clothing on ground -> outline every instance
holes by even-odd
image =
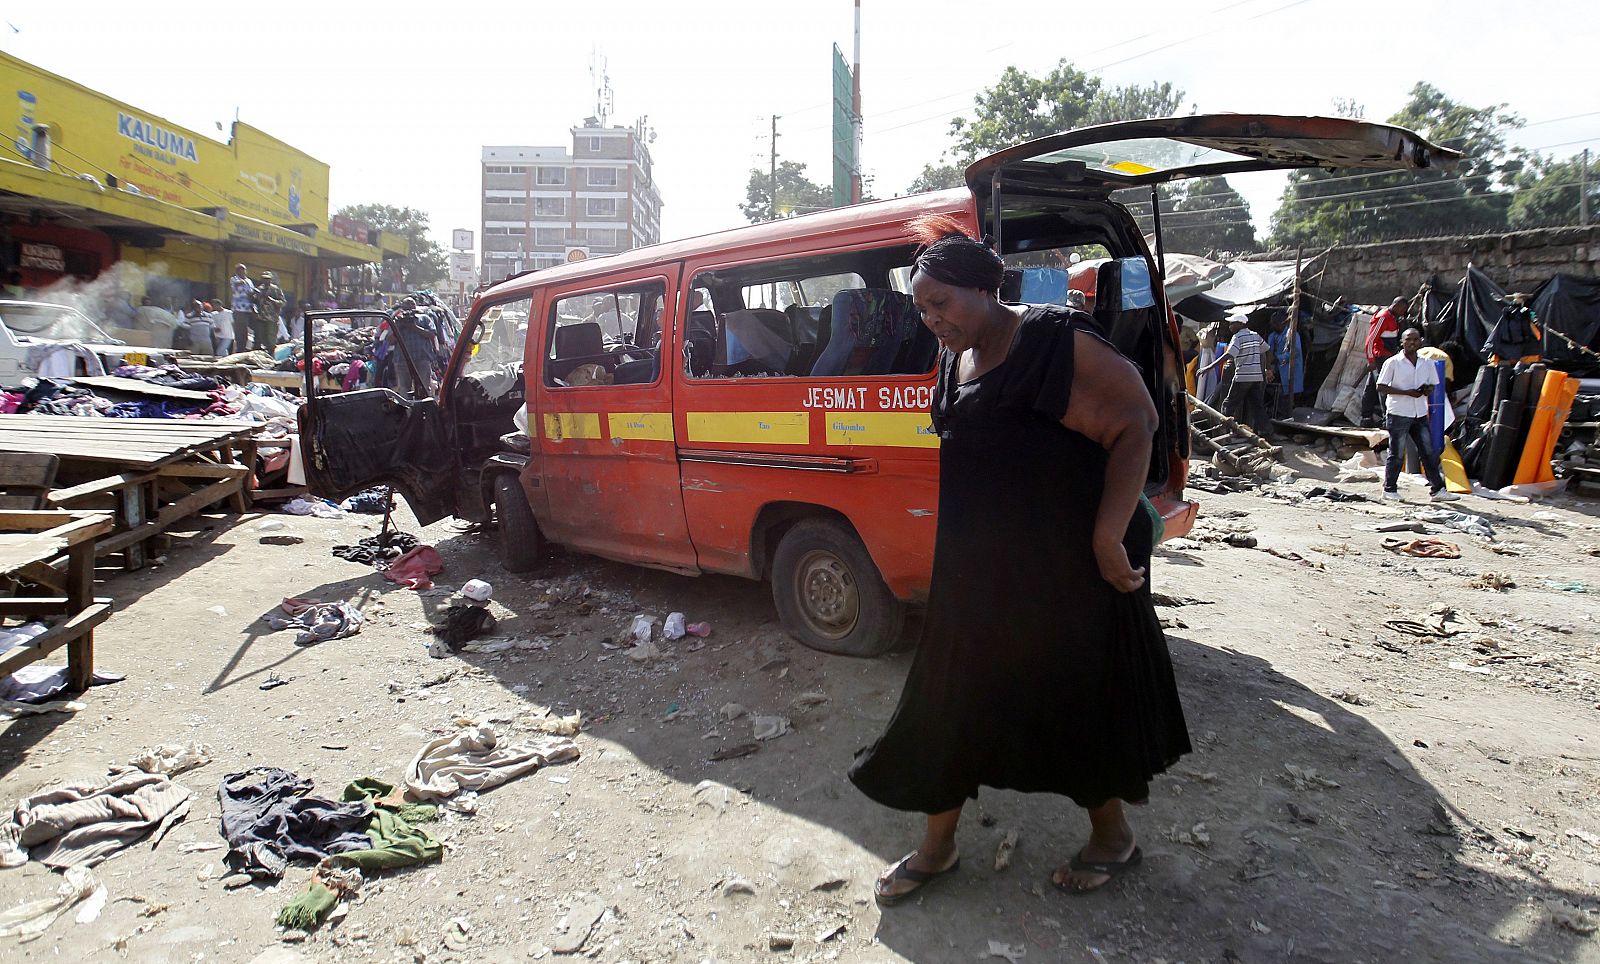
[[[394,560],[384,571],[385,579],[415,590],[426,590],[432,588],[433,584],[431,577],[443,571],[442,558],[432,546],[420,545]]]
[[[482,635],[494,632],[497,626],[496,618],[484,607],[475,605],[454,605],[445,610],[443,623],[433,625],[433,633],[442,639],[453,650],[459,650],[465,643]]]
[[[372,805],[365,801],[340,802],[309,796],[313,781],[276,767],[258,767],[224,776],[218,791],[221,808],[221,834],[228,844],[227,865],[257,878],[281,878],[289,861],[317,861],[330,855],[371,848],[371,840],[363,830],[372,814]]]
[[[37,664],[30,664],[17,670],[9,676],[0,678],[0,700],[27,703],[44,703],[68,689],[68,667]],[[18,646],[24,645],[33,638],[47,631],[49,627],[41,622],[31,622],[17,627],[0,630],[0,656]],[[97,670],[93,674],[91,686],[108,685],[123,681],[125,675]]]
[[[280,607],[281,611],[290,613],[286,616],[274,611],[263,617],[273,630],[298,629],[303,630],[296,637],[296,645],[307,646],[360,633],[365,618],[363,612],[347,602],[324,603],[315,601],[309,606],[297,606],[291,611],[288,602],[303,603],[303,600],[285,600],[286,605]]]
[[[1385,360],[1378,374],[1377,384],[1400,390],[1430,390],[1437,382],[1437,370],[1433,361],[1419,357],[1414,362],[1402,352]],[[1429,412],[1429,399],[1426,393],[1420,397],[1391,394],[1384,395],[1387,414],[1427,420]]]
[[[163,775],[132,771],[114,772],[103,780],[74,783],[33,794],[19,802],[9,821],[18,827],[17,843],[34,859],[50,867],[94,866],[166,822],[176,822],[188,808],[192,792]]]
[[[450,797],[462,790],[478,791],[496,786],[550,764],[576,759],[581,754],[575,742],[563,737],[540,737],[528,743],[501,744],[493,727],[479,726],[453,736],[437,739],[424,745],[408,767],[405,780],[407,790],[413,796],[432,799]]]
[[[943,354],[931,413],[941,439],[938,529],[926,625],[898,706],[881,739],[859,754],[850,775],[857,787],[877,802],[901,810],[941,813],[977,796],[980,787],[1063,794],[1089,808],[1113,799],[1143,801],[1151,778],[1191,750],[1172,668],[1148,584],[1131,593],[1120,593],[1101,578],[1092,545],[1108,453],[1094,441],[1061,425],[1072,391],[1079,313],[1035,307],[1025,313],[1010,356],[996,368],[964,384],[956,380],[956,356]],[[1150,566],[1153,527],[1147,513],[1134,512],[1122,541],[1132,567]]]
[[[413,535],[398,531],[393,531],[388,534],[387,542],[383,542],[379,535],[365,537],[353,545],[335,545],[331,551],[334,556],[348,560],[381,568],[390,560],[397,559],[419,546],[418,539]]]
[[[373,805],[373,813],[364,830],[371,843],[370,849],[349,851],[329,858],[335,864],[347,864],[358,867],[365,873],[398,868],[441,858],[443,845],[429,832],[414,825],[437,819],[437,807],[431,804],[403,802],[395,786],[373,777],[364,777],[349,784],[343,791],[342,799],[347,802],[367,801]]]

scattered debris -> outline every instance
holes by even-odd
[[[662,635],[664,640],[673,641],[681,639],[686,635],[685,616],[682,612],[670,612],[663,625]]]
[[[822,705],[829,701],[829,697],[826,693],[818,692],[806,692],[795,697],[789,704],[791,710],[802,711]]]
[[[78,923],[91,923],[97,918],[106,901],[107,891],[93,871],[88,866],[76,865],[66,868],[62,882],[52,897],[27,902],[0,913],[0,937],[18,936],[25,942],[39,937],[61,916],[72,907],[83,904],[77,916]]]
[[[1169,828],[1164,835],[1175,843],[1193,846],[1204,849],[1209,847],[1211,843],[1211,838],[1205,822],[1195,823],[1191,829],[1184,830],[1174,826]]]
[[[1010,944],[999,941],[988,940],[986,952],[980,955],[980,959],[1004,959],[1012,964],[1016,964],[1026,957],[1027,949],[1025,944]]]
[[[266,680],[259,684],[258,689],[265,691],[290,684],[292,678],[286,678],[280,677],[273,673],[268,676]]]
[[[186,744],[167,744],[144,750],[130,758],[129,765],[145,772],[173,775],[205,765],[211,761],[211,750],[208,744],[197,742]]]
[[[720,762],[750,755],[758,752],[761,748],[760,743],[750,742],[722,748],[712,753],[708,760],[715,762]]]
[[[1340,691],[1331,694],[1332,698],[1347,704],[1357,706],[1363,706],[1372,705],[1369,698],[1359,693],[1348,691]]]
[[[1517,583],[1510,575],[1492,572],[1486,572],[1470,580],[1467,584],[1468,588],[1489,590],[1503,592],[1516,587]]]
[[[1323,777],[1313,768],[1301,767],[1291,764],[1284,764],[1283,767],[1292,786],[1297,790],[1328,789],[1336,789],[1340,787],[1338,783]]]
[[[746,715],[748,711],[743,705],[730,702],[722,706],[719,711],[719,716],[725,721],[732,722]]]
[[[1258,547],[1258,541],[1254,536],[1243,533],[1230,533],[1222,539],[1227,545],[1238,548],[1242,548],[1253,549]]]
[[[771,933],[768,938],[769,949],[773,951],[787,951],[792,950],[798,939],[796,935],[789,933]]]
[[[631,637],[640,645],[650,644],[654,625],[656,621],[655,617],[639,614],[634,617],[629,632]]]
[[[1582,935],[1594,934],[1600,926],[1600,913],[1562,901],[1547,901],[1546,907],[1552,921],[1558,926]]]
[[[831,926],[822,928],[815,934],[814,939],[815,943],[820,944],[824,943],[843,933],[846,929],[846,925],[842,923],[838,923]]]
[[[720,885],[720,892],[723,897],[729,897],[739,895],[755,895],[757,891],[755,885],[745,878],[735,876],[724,880]]]
[[[752,716],[753,736],[758,741],[766,741],[779,738],[792,730],[790,718],[783,716]]]
[[[1002,872],[1009,868],[1019,839],[1018,834],[1015,830],[1008,830],[998,845],[994,859],[994,871]]]
[[[1420,558],[1449,559],[1461,559],[1461,550],[1459,545],[1434,538],[1421,538],[1408,541],[1396,538],[1385,538],[1382,542],[1382,547],[1388,551]]]
[[[588,898],[574,906],[566,916],[564,932],[551,943],[552,952],[559,954],[571,954],[580,951],[588,939],[592,930],[607,910],[607,905],[598,898]]]

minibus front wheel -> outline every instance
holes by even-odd
[[[782,536],[773,558],[771,577],[776,608],[784,627],[804,645],[824,652],[861,657],[874,657],[890,651],[897,642],[904,620],[904,607],[889,590],[859,537],[845,524],[834,519],[814,518],[798,522]]]
[[[509,571],[518,573],[532,571],[540,562],[543,544],[533,512],[517,476],[505,471],[495,478],[494,491],[503,565]]]

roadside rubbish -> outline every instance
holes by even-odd
[[[14,719],[23,716],[39,715],[52,712],[75,713],[87,709],[87,704],[79,701],[50,701],[42,703],[28,703],[10,700],[0,700],[0,718]]]
[[[255,528],[258,532],[266,533],[284,530],[287,526],[282,520],[276,519],[268,519],[258,524]]]
[[[61,916],[76,905],[83,904],[77,916],[78,923],[92,923],[97,917],[106,900],[107,890],[92,870],[85,866],[75,866],[68,868],[54,896],[27,902],[0,913],[0,937],[18,936],[24,942],[37,939]]]
[[[605,914],[608,908],[605,902],[597,898],[587,898],[574,906],[564,918],[565,926],[564,932],[551,942],[551,949],[558,954],[573,954],[581,950],[588,939],[593,929]]]
[[[1586,583],[1579,581],[1547,580],[1542,584],[1547,588],[1558,591],[1576,593],[1586,593],[1590,591]]]
[[[380,568],[389,560],[397,559],[418,546],[419,542],[415,536],[405,532],[391,531],[386,540],[380,534],[364,537],[354,544],[334,546],[330,553],[336,557]]]
[[[758,752],[761,748],[760,743],[750,742],[719,749],[711,754],[709,760],[713,762],[720,762],[747,756]]]
[[[1393,619],[1383,622],[1387,628],[1414,636],[1434,636],[1446,638],[1469,632],[1482,632],[1485,628],[1480,621],[1468,614],[1462,613],[1449,607],[1443,607],[1427,614],[1405,619]]]
[[[1297,790],[1338,789],[1340,784],[1319,775],[1316,769],[1307,767],[1301,767],[1291,764],[1284,764],[1283,767],[1292,787]]]
[[[443,562],[437,551],[431,546],[419,545],[393,561],[384,572],[385,579],[414,590],[425,590],[433,588],[432,576],[443,571]]]
[[[322,519],[337,519],[344,518],[345,514],[337,505],[322,499],[309,499],[298,497],[287,502],[281,507],[281,511],[287,514],[301,516],[310,516]]]
[[[13,839],[33,860],[55,869],[96,865],[155,830],[158,837],[187,813],[192,791],[169,780],[165,775],[128,770],[109,774],[103,781],[72,783],[42,791],[21,800],[8,821],[17,828],[14,832],[0,824],[0,840]]]
[[[776,932],[768,935],[768,948],[773,951],[791,951],[798,940],[798,935],[785,932]]]
[[[807,692],[799,695],[792,699],[789,705],[791,710],[803,711],[826,703],[830,700],[826,693],[818,692]]]
[[[1494,530],[1483,517],[1444,509],[1418,511],[1410,514],[1408,518],[1427,523],[1435,524],[1471,535],[1490,539],[1494,539]]]
[[[459,647],[460,651],[469,653],[490,654],[513,651],[544,651],[549,649],[550,640],[542,637],[533,639],[500,637],[468,642]]]
[[[730,702],[722,706],[718,712],[720,717],[726,721],[731,722],[747,714],[749,710],[741,704]]]
[[[712,628],[709,622],[688,623],[685,628],[686,632],[690,635],[701,638],[707,637],[711,634]]]
[[[712,780],[703,780],[692,790],[692,795],[695,799],[697,806],[705,806],[714,810],[719,814],[725,811],[734,798],[735,791],[730,787]]]
[[[487,603],[491,599],[493,590],[491,584],[480,579],[470,579],[462,587],[460,591],[462,596],[471,601],[479,603]]]
[[[141,751],[129,760],[129,765],[148,773],[173,775],[211,763],[211,750],[208,744],[197,742],[186,744],[165,744]]]
[[[635,662],[643,662],[661,656],[660,650],[656,644],[647,640],[631,648],[627,652],[628,657]]]
[[[1600,927],[1600,913],[1560,900],[1553,900],[1546,903],[1546,908],[1552,921],[1560,927],[1581,935],[1594,934]]]
[[[265,691],[290,684],[291,679],[279,677],[275,674],[269,674],[268,678],[259,685],[258,689]]]
[[[1329,486],[1315,486],[1305,491],[1304,496],[1307,500],[1321,498],[1335,502],[1350,503],[1365,502],[1372,501],[1367,497],[1357,493],[1349,492]]]
[[[1378,461],[1375,452],[1363,451],[1337,464],[1337,483],[1368,482],[1380,482],[1380,474],[1377,467]]]
[[[682,612],[673,612],[668,614],[663,625],[662,635],[665,640],[672,641],[681,639],[686,635],[685,616]]]
[[[1003,959],[1013,964],[1019,964],[1026,956],[1027,948],[1025,944],[1011,944],[993,940],[988,940],[987,945],[987,951],[979,957],[986,959]]]
[[[0,676],[0,700],[22,703],[41,703],[66,690],[68,685],[68,667],[33,663],[20,668],[8,676]],[[43,622],[36,621],[9,628],[0,628],[0,655],[27,644],[51,628]],[[97,686],[117,683],[125,679],[124,675],[96,670],[90,685]]]
[[[276,534],[263,536],[258,539],[258,542],[263,545],[290,546],[302,544],[304,541],[303,537],[291,534]]]
[[[427,652],[430,657],[436,659],[441,659],[448,658],[452,653],[450,647],[441,639],[435,639],[427,644]]]
[[[757,891],[755,885],[745,878],[735,876],[724,880],[720,886],[721,896],[728,897],[739,895],[755,895]]]
[[[471,640],[497,630],[497,620],[483,605],[452,605],[443,612],[443,622],[433,626],[432,632],[440,638],[453,650],[458,650]],[[505,648],[512,648],[510,640]]]
[[[272,630],[300,629],[294,644],[302,646],[309,646],[359,633],[365,617],[362,611],[345,602],[326,603],[319,600],[300,598],[285,598],[280,605],[279,611],[270,612],[263,617]]]
[[[1503,592],[1516,587],[1517,583],[1508,575],[1492,572],[1486,572],[1470,580],[1467,584],[1469,588],[1489,590]]]
[[[347,512],[362,514],[383,514],[388,506],[388,490],[382,486],[378,486],[363,491],[346,499],[339,504],[339,508]]]
[[[476,726],[452,737],[440,738],[425,744],[407,767],[404,784],[411,795],[427,799],[449,797],[464,789],[479,791],[494,787],[547,765],[577,759],[581,752],[570,738],[547,736],[529,743],[501,744],[492,726]]]
[[[631,637],[640,645],[650,643],[655,622],[655,617],[641,614],[634,617],[629,631]]]
[[[1461,551],[1459,545],[1432,538],[1413,539],[1408,541],[1396,538],[1387,538],[1382,541],[1382,547],[1392,552],[1420,558],[1457,559],[1461,557]]]
[[[227,866],[258,879],[280,879],[290,861],[319,861],[331,854],[370,848],[371,842],[362,830],[373,807],[365,801],[341,802],[310,796],[312,781],[280,768],[264,766],[225,775],[217,791],[221,808],[221,834],[228,844]]]
[[[568,716],[548,716],[532,721],[529,725],[535,731],[549,735],[570,737],[575,736],[581,731],[582,721],[582,713],[575,713]]]
[[[751,716],[754,738],[758,741],[766,741],[779,738],[791,731],[791,721],[785,716]]]
[[[1014,829],[1006,832],[997,848],[993,863],[995,872],[1003,872],[1009,868],[1018,840],[1018,834]]]
[[[1254,536],[1244,533],[1229,533],[1224,537],[1223,541],[1230,546],[1238,548],[1256,548],[1258,544],[1257,540]]]

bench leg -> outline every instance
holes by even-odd
[[[94,544],[91,539],[69,549],[66,585],[67,609],[68,615],[74,615],[93,605],[93,582],[95,570]],[[92,682],[94,671],[94,652],[93,629],[89,629],[76,639],[68,643],[68,669],[69,689],[76,691],[87,690]]]
[[[144,484],[127,485],[119,492],[120,510],[123,532],[136,529],[145,524],[147,511],[149,507],[147,488]],[[124,554],[124,571],[136,571],[145,567],[145,549],[142,542],[136,542],[126,547]]]

